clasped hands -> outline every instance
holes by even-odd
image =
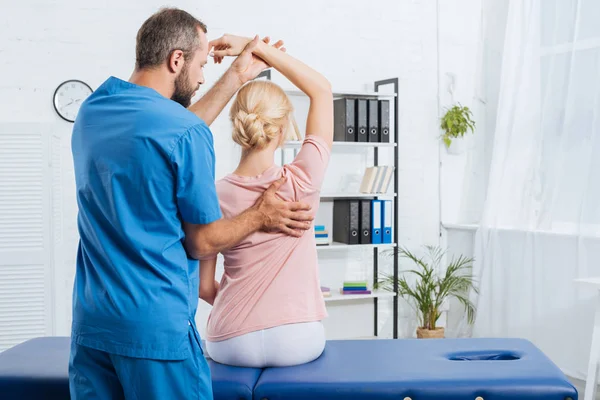
[[[259,45],[260,40],[258,35],[253,38],[250,38],[228,34],[226,34],[221,37],[209,42],[209,55],[213,57],[213,62],[219,65],[226,56],[238,56],[232,64],[230,68],[239,78],[242,84],[243,84],[257,77],[261,72],[270,67],[264,60],[254,54],[255,51]],[[284,42],[279,40],[271,46],[285,52]],[[270,41],[270,37],[266,37],[261,40],[264,44],[269,45]]]

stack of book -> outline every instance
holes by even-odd
[[[342,290],[340,290],[342,295],[354,295],[367,294],[371,294],[371,291],[367,287],[367,281],[344,281]]]
[[[331,297],[331,292],[329,287],[327,287],[321,286],[321,291],[323,295],[323,297]]]
[[[315,225],[315,234],[316,244],[319,245],[328,245],[330,241],[329,238],[329,234],[328,232],[323,225]]]
[[[366,169],[361,183],[360,190],[361,193],[387,193],[389,187],[392,180],[394,170],[394,166],[373,166]]]

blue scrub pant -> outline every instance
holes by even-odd
[[[70,394],[72,400],[108,399],[147,400],[181,399],[208,400],[213,400],[212,382],[208,365],[194,331],[190,328],[189,335],[191,354],[187,359],[179,361],[169,361],[126,357],[105,352],[72,343],[71,355],[69,365],[69,374]]]

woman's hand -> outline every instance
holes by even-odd
[[[237,56],[241,54],[246,47],[253,39],[245,37],[227,34],[226,34],[221,37],[210,42],[209,43],[210,55],[213,57],[214,63],[221,63],[224,57],[229,56]],[[285,52],[283,45],[285,43],[280,39],[272,46]],[[262,41],[266,44],[270,43],[270,37],[265,37]]]
[[[266,62],[254,54],[259,45],[259,38],[257,36],[247,44],[241,53],[231,65],[230,69],[239,79],[242,85],[256,78],[261,72],[270,67]],[[281,49],[282,43],[284,42],[280,41],[271,47]],[[269,39],[268,37],[263,39],[264,45],[268,45]]]

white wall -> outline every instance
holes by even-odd
[[[494,135],[504,39],[504,30],[508,8],[508,0],[448,0],[440,3],[440,32],[451,32],[440,36],[440,46],[441,50],[439,75],[440,79],[439,93],[442,112],[458,102],[471,108],[476,125],[474,136],[470,134],[460,141],[465,145],[462,153],[455,155],[443,148],[441,154],[441,219],[443,224],[448,225],[477,223],[481,218],[487,187],[491,153]]]
[[[372,90],[372,81],[380,79],[399,77],[399,241],[409,247],[438,243],[440,226],[438,97],[444,90],[437,83],[449,70],[456,75],[459,86],[471,79],[474,68],[469,59],[456,63],[457,57],[471,57],[477,31],[472,25],[479,17],[478,0],[439,1],[441,14],[438,33],[438,3],[433,0],[328,1],[306,0],[301,2],[255,1],[199,1],[184,0],[169,3],[187,10],[208,24],[209,38],[215,38],[226,32],[246,35],[259,34],[284,39],[289,53],[303,60],[327,76],[336,90]],[[55,296],[56,334],[69,334],[70,302],[77,242],[76,209],[69,139],[72,126],[58,118],[51,105],[53,91],[61,81],[72,78],[84,80],[96,89],[110,74],[127,80],[134,65],[135,34],[141,23],[153,12],[166,3],[153,0],[122,1],[25,0],[4,5],[0,27],[0,77],[0,121],[31,121],[47,123],[63,139],[63,243],[56,252],[55,279]],[[213,125],[218,162],[217,175],[221,176],[235,167],[237,152],[230,141],[228,122],[223,117]],[[363,321],[353,322],[348,311],[332,307],[334,325],[359,333]],[[223,73],[225,66],[208,65],[206,72],[207,88]],[[358,305],[359,314],[370,327],[369,310]],[[349,166],[341,161],[332,168],[332,174]],[[380,323],[388,333],[392,322],[388,318]],[[401,334],[412,335],[412,327],[402,326]],[[438,37],[442,39],[439,50],[442,69],[438,71]],[[337,276],[356,272],[341,269]],[[362,257],[350,257],[360,266]],[[337,264],[323,273],[331,274]]]
[[[476,159],[477,153],[471,153],[471,149],[477,146],[483,137],[481,126],[484,115],[481,111],[484,105],[481,93],[482,84],[481,80],[480,55],[482,40],[482,16],[481,12],[482,0],[453,0],[440,2],[440,32],[446,32],[440,38],[440,48],[446,50],[440,52],[439,67],[439,75],[440,117],[457,102],[472,109],[477,127],[476,136],[469,135],[462,139],[454,139],[453,146],[459,145],[460,154],[451,154],[443,145],[441,152],[441,215],[442,222],[462,222],[476,218],[478,204],[473,202],[478,194],[477,178],[482,172],[478,169],[480,160]],[[463,18],[467,10],[469,17]]]
[[[453,33],[440,39],[441,54],[440,59],[440,84],[439,88],[441,107],[449,107],[458,101],[472,109],[477,126],[474,134],[462,139],[465,145],[462,154],[452,154],[443,148],[441,154],[441,201],[442,241],[450,256],[472,257],[476,227],[482,215],[485,200],[494,136],[504,40],[504,31],[508,9],[508,0],[452,0],[441,3],[440,31]],[[447,331],[449,337],[457,334],[463,314],[463,307],[459,302],[452,300],[448,314]],[[467,8],[470,14],[469,18],[462,17]]]

